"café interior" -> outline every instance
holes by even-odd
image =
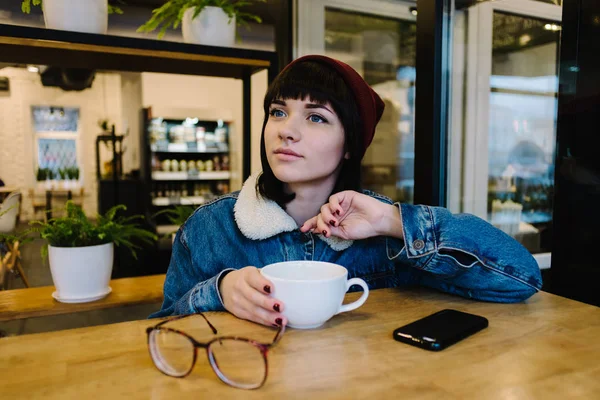
[[[593,153],[600,86],[597,36],[600,32],[600,6],[593,1],[529,0],[282,0],[249,1],[235,23],[223,23],[222,15],[183,16],[182,27],[151,24],[160,9],[200,5],[213,9],[237,1],[91,0],[45,0],[41,8],[33,1],[0,1],[0,392],[11,398],[66,398],[99,397],[156,398],[214,396],[218,398],[282,396],[297,398],[599,398],[600,385],[593,371],[598,371],[600,321],[599,270],[594,252],[598,242],[600,163]],[[176,367],[158,367],[151,341],[158,329],[148,316],[160,309],[176,232],[197,208],[241,187],[249,176],[260,172],[264,96],[269,84],[290,61],[308,54],[323,54],[351,65],[385,102],[385,110],[361,166],[362,186],[396,202],[445,207],[454,214],[467,213],[481,218],[518,241],[535,259],[543,280],[542,290],[519,304],[484,303],[422,288],[372,290],[362,308],[336,316],[317,329],[277,331],[217,311],[171,323],[198,340],[181,344],[195,365],[183,379]],[[486,317],[489,327],[441,352],[428,352],[392,340],[394,329],[443,309],[454,309]],[[134,222],[141,232],[115,234],[130,245],[101,245],[100,253],[85,253],[86,248],[60,241],[75,218],[85,218],[85,224]],[[256,339],[260,355],[248,356],[242,346],[232,357],[206,344],[213,338],[206,322],[216,334]],[[205,42],[195,21],[232,26],[231,35],[219,32]],[[89,264],[87,272],[77,272],[78,264]],[[348,293],[345,302],[356,301],[358,294]],[[113,222],[105,220],[117,207]],[[59,270],[62,263],[76,267]]]

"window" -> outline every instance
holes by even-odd
[[[79,108],[73,108],[46,106],[32,106],[32,117],[35,135],[35,142],[37,158],[37,170],[44,170],[45,174],[38,173],[38,178],[73,179],[78,179],[79,175],[78,149],[79,133]]]

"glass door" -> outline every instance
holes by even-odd
[[[374,0],[368,2],[353,0],[308,0],[299,2],[298,17],[298,57],[307,54],[322,54],[341,60],[356,69],[383,99],[386,107],[373,141],[364,158],[362,172],[364,187],[385,195],[397,201],[412,203],[414,182],[414,124],[416,33],[416,10],[414,2],[393,2]]]
[[[453,95],[453,128],[458,118],[464,120],[464,138],[455,129],[451,136],[451,164],[449,200],[452,210],[471,213],[487,220],[518,240],[533,253],[547,252],[550,241],[544,241],[544,232],[551,228],[556,132],[558,77],[558,54],[561,25],[561,7],[537,1],[521,0],[502,0],[477,4],[468,8],[463,16],[464,40],[464,60],[454,60],[455,66],[463,61],[465,97],[459,104]],[[462,144],[463,157],[458,152],[458,142]],[[460,41],[462,36],[457,35],[455,40]],[[461,90],[455,86],[452,91]]]

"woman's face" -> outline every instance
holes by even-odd
[[[344,154],[344,146],[345,138],[343,126],[330,104],[319,105],[306,98],[305,100],[281,99],[274,100],[270,107],[268,120],[264,132],[265,145],[268,162],[276,178],[287,184],[312,183],[317,184],[326,181],[337,180],[343,157],[348,158],[348,154]]]

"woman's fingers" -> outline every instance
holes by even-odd
[[[315,216],[305,222],[300,229],[302,231],[301,232],[305,233],[309,231],[313,231],[317,226],[317,220],[318,216]]]
[[[248,285],[252,287],[256,290],[263,293],[267,294],[271,294],[272,283],[262,275],[258,269],[254,267],[250,267],[244,270],[246,277],[245,281],[249,284]]]
[[[287,325],[287,320],[282,314],[268,311],[260,307],[253,306],[249,303],[243,310],[240,317],[246,319],[265,325],[269,326],[278,325]]]
[[[284,306],[282,302],[269,296],[273,289],[272,283],[263,276],[257,268],[247,269],[246,276],[246,286],[242,288],[242,294],[246,299],[250,306],[246,305],[244,308],[248,311],[253,313],[262,320],[271,325],[277,322],[274,321],[279,318],[283,320],[285,318],[280,314],[283,312]]]
[[[330,204],[326,204],[321,207],[320,211],[321,211],[319,216],[324,222],[332,227],[335,227],[339,225],[339,223],[337,217],[333,215],[333,214],[329,205]]]
[[[267,325],[278,325],[285,324],[288,322],[281,313],[284,308],[283,303],[269,296],[273,289],[272,283],[264,277],[256,267],[246,267],[239,270],[229,273],[223,280],[220,287],[226,309],[238,317]]]
[[[344,192],[340,192],[332,195],[329,197],[329,201],[327,205],[331,213],[336,215],[338,218],[343,214],[344,210],[342,206],[342,204],[344,200]]]
[[[251,303],[255,306],[265,309],[265,310],[277,312],[277,313],[282,312],[284,307],[282,302],[272,298],[255,289],[254,287],[248,285],[242,289],[243,296],[245,297],[247,301]]]
[[[322,213],[317,216],[317,225],[315,229],[315,233],[321,234],[326,237],[330,237],[331,235],[331,231],[332,227],[327,223],[326,223],[322,217]]]
[[[344,205],[344,201],[347,201],[344,191],[330,196],[328,202],[320,208],[320,214],[306,221],[300,228],[301,232],[313,231],[320,234],[324,234],[322,230],[330,231],[327,226],[328,225],[332,227],[338,227],[340,223],[345,218]],[[325,226],[321,226],[319,223],[319,218],[325,222]]]

